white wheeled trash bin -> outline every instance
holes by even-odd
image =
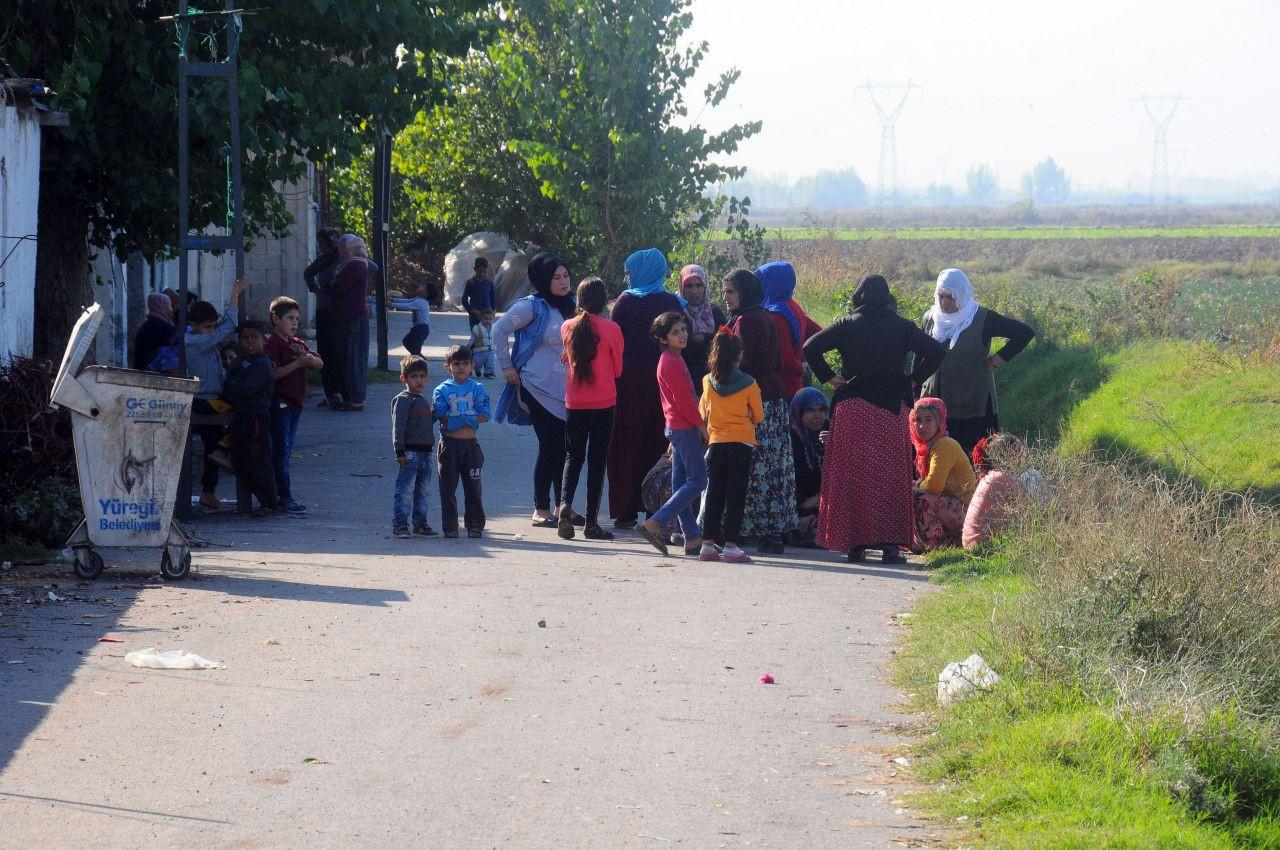
[[[181,579],[188,574],[191,558],[188,540],[172,518],[191,415],[192,402],[200,381],[195,378],[175,377],[129,369],[94,366],[80,368],[104,316],[98,303],[87,309],[75,325],[51,393],[51,403],[71,411],[73,441],[84,516],[66,543],[73,550],[76,575],[86,580],[98,577],[105,563],[94,547],[159,547],[162,551],[160,569],[166,579]]]

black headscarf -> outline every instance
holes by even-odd
[[[883,276],[876,274],[870,274],[863,277],[856,288],[852,300],[853,314],[858,315],[875,315],[896,314],[896,300],[890,291],[887,281]]]
[[[551,293],[551,281],[557,269],[562,266],[568,268],[566,263],[558,256],[551,252],[540,252],[531,259],[528,269],[528,276],[538,296],[560,312],[565,319],[573,318],[576,311],[574,298],[572,294],[557,296]]]
[[[735,318],[753,309],[761,309],[765,296],[763,283],[756,273],[747,269],[738,269],[726,275],[725,282],[730,283],[737,294],[739,299],[739,308],[731,313]]]

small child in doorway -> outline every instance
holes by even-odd
[[[431,402],[423,396],[429,377],[428,362],[420,356],[408,355],[401,362],[401,380],[405,387],[392,401],[393,446],[399,470],[395,485],[392,531],[396,538],[409,538],[415,535],[429,537],[438,535],[428,523],[429,491],[434,461],[434,413]]]
[[[265,516],[279,508],[272,466],[271,429],[270,412],[274,388],[273,367],[264,350],[267,333],[264,323],[246,319],[238,328],[238,349],[230,349],[243,357],[237,368],[229,368],[224,383],[223,396],[235,409],[230,429],[232,463],[237,475],[258,499],[259,507],[251,513],[256,517]],[[224,350],[224,363],[234,367],[236,354],[228,355]]]
[[[495,313],[491,308],[480,312],[479,322],[472,327],[472,333],[470,343],[474,365],[474,374],[484,378],[494,378],[496,371],[496,361],[493,343],[492,329]]]
[[[304,341],[295,335],[300,319],[300,306],[294,299],[281,295],[271,302],[269,310],[273,331],[265,345],[265,350],[273,365],[274,389],[271,413],[272,466],[280,509],[292,514],[304,514],[308,508],[294,500],[291,489],[290,461],[307,393],[306,369],[322,369],[323,361]]]
[[[481,472],[484,460],[476,435],[479,426],[490,419],[490,400],[486,388],[472,377],[473,364],[470,347],[463,345],[454,345],[445,354],[445,366],[451,377],[436,387],[433,393],[433,411],[441,425],[442,435],[437,452],[443,533],[446,538],[457,538],[459,534],[456,490],[461,479],[465,503],[464,521],[469,538],[481,538],[486,519],[482,503]]]
[[[747,563],[751,558],[737,545],[743,515],[756,438],[754,426],[764,418],[761,390],[752,377],[740,370],[743,348],[741,338],[720,327],[713,337],[708,358],[708,373],[704,378],[704,388],[699,405],[709,428],[708,483],[704,508],[705,541],[699,554],[699,561],[716,561],[722,559],[713,541],[721,546],[724,562]]]
[[[392,305],[395,309],[411,311],[413,316],[412,326],[408,333],[402,338],[402,343],[409,355],[422,356],[422,347],[430,332],[430,303],[420,292],[411,297],[392,299]]]

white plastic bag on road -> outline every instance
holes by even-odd
[[[224,669],[225,665],[182,650],[175,650],[160,652],[154,646],[125,654],[125,660],[133,666],[141,668],[168,669]]]
[[[988,690],[1000,681],[999,675],[988,665],[980,654],[974,653],[962,662],[950,662],[938,676],[937,697],[939,703],[942,707],[947,708],[970,697],[976,692]]]

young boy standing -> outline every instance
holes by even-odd
[[[428,362],[420,356],[410,355],[401,360],[401,380],[405,387],[392,401],[393,446],[399,470],[395,486],[392,533],[396,538],[409,538],[413,535],[431,537],[437,534],[428,524],[429,488],[432,473],[434,442],[434,412],[431,404],[423,395],[429,376]],[[413,525],[411,534],[409,523],[411,518]]]
[[[234,407],[235,411],[230,429],[232,463],[238,476],[258,499],[260,506],[251,513],[256,517],[265,516],[279,508],[272,468],[271,427],[270,414],[274,389],[273,366],[264,351],[267,333],[264,323],[247,319],[239,327],[239,345],[244,357],[238,369],[228,372],[224,384],[223,395]]]
[[[481,474],[484,458],[475,434],[480,424],[488,421],[490,416],[490,401],[486,388],[471,376],[473,364],[469,346],[454,345],[445,354],[445,365],[451,377],[436,387],[433,394],[433,411],[441,424],[442,438],[437,452],[443,528],[445,538],[459,537],[456,491],[460,478],[465,498],[465,523],[469,538],[480,538],[486,521],[481,498]]]
[[[223,368],[219,356],[219,346],[235,332],[238,319],[237,305],[239,296],[247,289],[248,279],[240,278],[233,285],[225,311],[220,318],[214,305],[206,301],[195,301],[188,312],[188,328],[185,335],[188,375],[201,379],[192,406],[193,414],[212,416],[229,412],[230,406],[219,399],[223,386]],[[226,451],[218,446],[227,431],[222,425],[199,425],[195,429],[203,444],[204,454],[202,467],[200,504],[205,511],[216,512],[222,508],[215,492],[219,466],[232,467]]]
[[[494,378],[496,370],[496,359],[493,345],[492,326],[495,314],[492,309],[485,309],[481,314],[479,323],[473,326],[470,346],[472,353],[475,374],[485,378]]]
[[[468,314],[470,327],[474,329],[480,321],[481,313],[485,310],[496,310],[496,295],[494,283],[488,279],[488,260],[479,256],[473,263],[473,277],[465,282],[461,305]]]
[[[281,295],[271,302],[269,310],[273,331],[265,346],[265,351],[274,366],[274,393],[270,414],[272,455],[272,466],[280,509],[293,514],[305,513],[307,508],[294,499],[291,491],[290,460],[307,392],[306,369],[320,369],[324,365],[320,357],[295,335],[300,319],[300,307],[296,300]]]

